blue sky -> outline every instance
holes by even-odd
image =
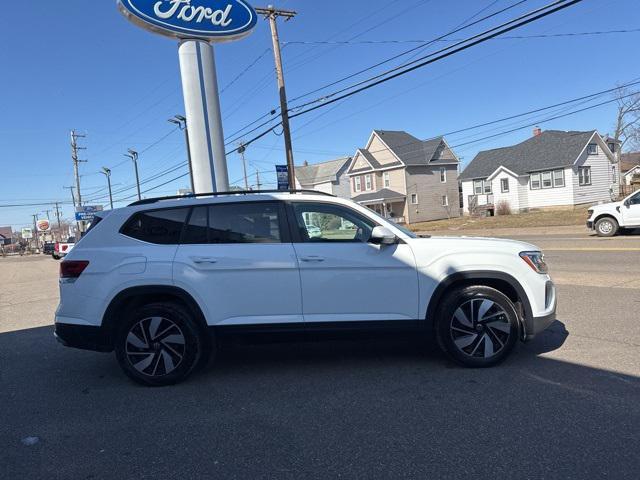
[[[64,215],[71,218],[70,193],[62,188],[73,184],[68,132],[72,127],[88,136],[82,140],[88,162],[81,165],[83,197],[105,204],[105,178],[97,172],[103,166],[112,167],[115,196],[123,206],[135,191],[132,166],[123,155],[130,146],[141,152],[139,164],[143,190],[162,184],[187,170],[170,170],[186,159],[183,138],[166,119],[183,111],[176,41],[146,32],[124,20],[112,0],[67,0],[60,2],[34,0],[12,3],[11,15],[0,16],[2,114],[0,118],[0,205],[62,201]],[[364,145],[372,129],[405,130],[421,139],[607,89],[640,76],[637,54],[639,32],[622,34],[493,40],[313,113],[292,120],[296,164],[321,161],[353,154],[356,148]],[[290,43],[283,50],[288,93],[290,99],[418,45],[407,40],[428,40],[448,32],[488,5],[487,14],[511,4],[517,0],[354,0],[346,1],[283,0],[277,6],[298,10],[298,17],[279,26],[282,42],[352,41],[348,44]],[[225,134],[230,134],[278,106],[268,24],[263,20],[246,40],[216,46]],[[635,0],[588,0],[510,34],[524,36],[640,28],[640,11]],[[446,139],[466,164],[478,151],[519,142],[529,136],[531,128],[455,148],[459,144],[540,119],[536,117],[450,136]],[[252,172],[259,171],[265,187],[275,179],[273,165],[285,163],[282,137],[271,133],[249,147],[246,154]],[[613,104],[557,120],[539,123],[543,129],[612,131],[615,109]],[[0,209],[0,225],[28,226],[32,214],[51,208],[44,205]],[[488,26],[549,2],[531,0],[484,25]],[[242,169],[237,154],[228,156],[230,182],[241,185]],[[148,195],[172,194],[188,183],[186,178],[154,189]],[[455,35],[456,39],[480,30],[481,26]],[[393,40],[402,43],[361,43]],[[254,61],[241,77],[229,84]]]

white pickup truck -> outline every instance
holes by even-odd
[[[68,237],[67,242],[56,242],[54,246],[54,250],[51,256],[55,259],[58,260],[64,257],[71,251],[75,244],[75,237]]]
[[[621,228],[640,228],[640,191],[636,191],[621,201],[592,206],[588,211],[589,215],[587,223],[587,228],[595,230],[598,236],[610,237],[616,235]]]

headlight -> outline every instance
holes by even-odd
[[[535,271],[540,274],[548,274],[548,267],[544,260],[544,256],[542,252],[536,251],[532,251],[528,252],[522,252],[518,255]]]
[[[588,209],[587,211],[588,215],[588,219],[589,217],[590,219],[593,214],[594,210],[593,209]]]

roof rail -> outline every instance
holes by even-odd
[[[165,200],[173,200],[195,198],[213,196],[211,197],[238,195],[251,195],[269,193],[309,194],[314,194],[335,197],[334,195],[324,192],[306,189],[292,190],[274,190],[241,190],[221,192],[212,192],[192,194],[157,197],[139,200],[127,205],[130,206],[137,206],[151,204]]]

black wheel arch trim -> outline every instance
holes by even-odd
[[[116,313],[129,301],[138,297],[146,297],[163,296],[176,298],[183,302],[189,310],[193,313],[198,324],[203,328],[203,332],[207,332],[207,323],[203,312],[199,304],[190,294],[180,287],[168,285],[147,285],[145,286],[136,286],[127,288],[118,293],[110,302],[103,316],[101,327],[104,335],[112,341],[118,319]]]
[[[433,328],[435,313],[441,301],[446,293],[457,284],[475,280],[494,280],[506,282],[515,290],[522,308],[522,318],[519,319],[523,324],[525,331],[529,331],[533,316],[533,311],[528,297],[520,282],[511,275],[504,272],[487,270],[475,270],[471,271],[456,272],[449,275],[442,280],[432,295],[429,301],[426,312],[426,320],[429,328]]]

